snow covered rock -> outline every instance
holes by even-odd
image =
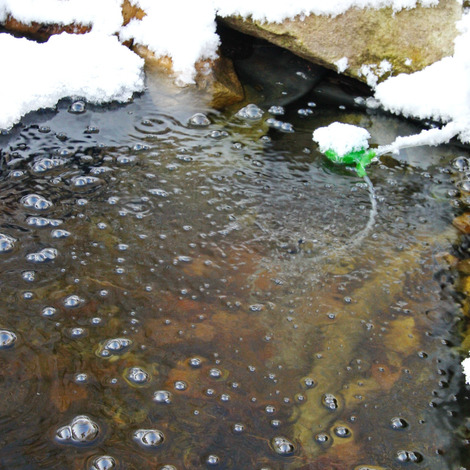
[[[285,48],[306,59],[337,71],[339,63],[348,65],[342,69],[343,73],[375,86],[381,77],[386,78],[392,72],[394,76],[401,72],[410,73],[420,70],[446,56],[452,55],[454,48],[454,40],[458,33],[456,23],[462,16],[462,4],[455,0],[441,0],[436,6],[430,7],[417,6],[412,9],[405,9],[395,12],[392,8],[372,9],[351,8],[344,13],[338,14],[332,11],[329,17],[325,14],[305,16],[301,15],[293,19],[286,19],[281,22],[266,22],[250,17],[232,16],[222,19],[230,26],[242,32],[261,38]]]
[[[148,11],[154,15],[149,19],[147,14],[136,0],[102,0],[98,7],[93,8],[93,0],[72,0],[65,2],[54,0],[44,0],[44,9],[28,0],[0,0],[0,24],[6,31],[43,41],[63,32],[81,34],[98,30],[112,36],[121,33],[121,41],[146,61],[148,74],[153,71],[164,72],[169,75],[174,75],[175,79],[183,85],[193,84],[197,90],[206,95],[205,102],[215,108],[220,109],[242,100],[245,94],[230,60],[222,57],[218,57],[215,51],[205,54],[209,57],[205,60],[192,61],[184,64],[183,68],[196,70],[194,78],[186,70],[187,80],[183,80],[180,74],[182,70],[175,67],[175,53],[173,59],[166,55],[155,56],[155,43],[162,39],[160,34],[156,34],[160,26],[157,20],[162,17],[157,7]],[[170,30],[175,17],[162,18]],[[190,49],[188,41],[180,38],[181,49]],[[171,47],[165,43],[161,51],[171,52]],[[192,45],[199,48],[197,36],[196,37]],[[215,11],[210,19],[215,25]],[[175,47],[178,47],[178,40],[175,36]],[[141,42],[143,38],[147,39],[149,44]],[[209,29],[207,35],[216,34]],[[194,60],[199,57],[196,53]],[[206,47],[202,44],[202,50]]]

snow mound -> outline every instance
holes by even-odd
[[[254,3],[253,0],[236,0],[236,2],[218,1],[214,0],[214,3],[217,7],[217,12],[219,16],[224,16],[239,15],[243,17],[250,17],[255,20],[273,22],[281,22],[287,18],[293,18],[297,16],[305,16],[312,14],[330,16],[336,16],[343,13],[350,8],[357,8],[361,9],[370,8],[378,9],[387,7],[391,7],[396,12],[405,9],[412,9],[419,5],[426,7],[432,7],[438,5],[439,0],[327,0],[297,0],[286,2],[273,2],[270,0],[258,0]]]
[[[341,157],[351,152],[369,148],[368,139],[371,137],[369,133],[366,129],[353,125],[335,122],[328,126],[316,129],[313,134],[313,140],[318,143],[320,151],[324,153],[329,150],[333,150],[337,155]]]
[[[142,91],[144,87],[143,74],[143,60],[126,48],[121,45],[116,37],[93,32],[82,35],[76,35],[64,33],[51,37],[48,42],[41,44],[22,38],[18,39],[6,34],[0,34],[0,63],[9,65],[2,68],[0,94],[0,128],[9,128],[28,112],[34,109],[54,107],[62,97],[80,97],[95,103],[102,103],[114,100],[124,102],[131,99],[133,92]]]
[[[462,34],[456,38],[455,43],[454,55],[443,59],[418,72],[411,74],[402,74],[388,79],[376,87],[375,96],[382,104],[384,108],[396,114],[423,119],[431,119],[447,123],[452,122],[459,138],[464,142],[470,142],[470,53],[470,14],[467,13],[457,25]]]
[[[121,4],[123,0],[69,0],[65,1],[61,0],[0,0],[0,22],[4,21],[9,14],[17,20],[25,24],[30,24],[33,22],[48,24],[78,24],[92,26],[94,31],[104,32],[108,34],[113,34],[118,31],[122,24]]]
[[[220,42],[219,37],[216,33],[216,25],[215,20],[216,12],[213,2],[183,2],[179,1],[161,2],[155,2],[155,0],[139,0],[134,2],[147,13],[142,20],[134,19],[120,30],[121,41],[132,39],[137,43],[147,46],[158,57],[171,56],[174,72],[178,75],[178,79],[182,84],[194,83],[195,69],[195,63],[199,60],[214,59],[218,56],[216,52]]]

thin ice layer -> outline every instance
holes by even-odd
[[[320,151],[324,153],[329,150],[334,151],[337,155],[341,157],[351,152],[369,148],[368,139],[371,137],[369,133],[366,129],[353,125],[335,122],[328,126],[316,129],[313,134],[313,140],[318,143]]]
[[[95,103],[102,103],[114,100],[124,102],[129,100],[134,92],[144,90],[143,73],[143,60],[126,48],[121,45],[116,37],[97,33],[78,35],[63,33],[50,38],[47,43],[40,44],[23,38],[19,39],[6,34],[0,34],[0,62],[10,66],[4,66],[1,73],[0,102],[0,128],[9,128],[28,112],[35,109],[54,107],[62,97],[81,97]]]

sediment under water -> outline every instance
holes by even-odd
[[[466,392],[455,349],[461,315],[445,255],[452,252],[460,237],[451,223],[461,204],[455,184],[460,176],[451,163],[466,152],[451,146],[410,150],[371,166],[367,173],[375,188],[378,212],[372,230],[359,244],[354,241],[368,223],[371,207],[367,185],[351,170],[331,165],[316,151],[310,137],[314,129],[338,119],[367,127],[378,145],[415,130],[414,125],[395,118],[305,102],[286,107],[284,116],[264,113],[260,119],[240,119],[233,110],[222,113],[204,109],[211,123],[187,124],[194,111],[177,102],[153,102],[151,89],[126,106],[76,108],[64,100],[55,112],[31,113],[20,127],[1,137],[2,169],[0,184],[1,269],[0,428],[0,467],[12,469],[165,468],[297,469],[422,468],[435,470],[465,468],[469,459],[465,431]],[[291,124],[294,132],[284,132],[265,123],[269,117]]]

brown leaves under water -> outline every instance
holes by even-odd
[[[50,400],[61,414],[70,408],[72,403],[86,400],[88,396],[87,388],[82,385],[80,385],[70,382],[55,381],[51,383],[50,392]]]

